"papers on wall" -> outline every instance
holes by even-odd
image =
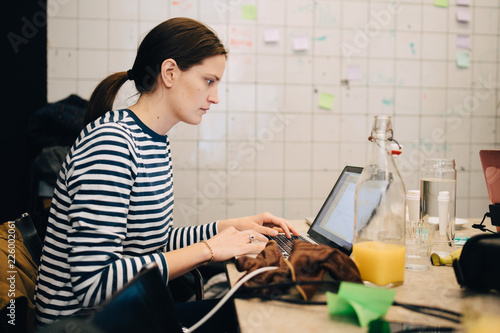
[[[362,79],[362,70],[361,66],[353,65],[348,67],[348,71],[347,75],[349,80],[358,80]]]
[[[469,68],[470,66],[470,57],[469,53],[462,52],[458,52],[456,55],[456,59],[457,67],[462,68]]]
[[[277,28],[272,27],[270,28],[266,28],[264,31],[264,41],[267,43],[273,43],[278,42],[280,38],[279,33],[279,29]]]
[[[471,48],[471,39],[469,35],[457,35],[456,44],[456,45],[458,48],[470,50]]]
[[[308,49],[309,47],[309,42],[307,37],[305,36],[297,36],[293,38],[293,50],[296,51],[304,51]]]
[[[457,7],[456,15],[457,19],[457,21],[462,22],[470,22],[471,20],[471,13],[469,8],[467,7]]]
[[[328,110],[332,110],[333,108],[334,99],[334,95],[329,93],[321,92],[319,96],[318,107],[324,109]]]

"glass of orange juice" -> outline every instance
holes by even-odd
[[[388,288],[397,286],[403,284],[405,268],[405,246],[394,244],[385,243],[377,241],[363,241],[353,245],[352,257],[358,268],[365,284],[373,284],[379,286]]]

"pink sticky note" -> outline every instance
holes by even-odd
[[[457,20],[460,22],[470,22],[471,19],[471,15],[470,11],[468,7],[457,7],[457,13],[456,11],[457,16]]]
[[[470,50],[471,48],[471,39],[469,35],[457,35],[456,44],[456,45],[458,48]]]
[[[308,49],[309,47],[308,38],[305,36],[298,36],[293,38],[293,49],[296,51],[304,51]]]
[[[353,65],[348,67],[348,79],[351,80],[358,80],[362,78],[362,70],[361,66]]]
[[[266,28],[264,31],[264,41],[267,43],[274,43],[279,41],[279,32],[278,28],[274,28]]]

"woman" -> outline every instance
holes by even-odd
[[[218,103],[217,89],[225,69],[227,52],[215,34],[199,22],[185,18],[175,18],[162,23],[149,32],[139,47],[132,70],[111,74],[99,84],[91,96],[84,121],[86,125],[67,156],[59,174],[50,212],[36,294],[36,313],[39,324],[50,323],[62,317],[73,316],[104,301],[134,276],[145,263],[157,262],[166,283],[204,263],[227,260],[235,256],[263,250],[266,244],[252,240],[266,242],[266,235],[277,235],[276,227],[283,230],[287,236],[298,233],[287,221],[267,213],[249,217],[225,220],[199,226],[176,228],[172,226],[173,200],[173,181],[169,141],[166,133],[177,123],[199,124],[211,105]],[[111,111],[114,99],[119,89],[126,80],[133,80],[140,96],[136,104],[125,110]]]

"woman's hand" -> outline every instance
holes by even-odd
[[[252,253],[258,253],[265,249],[267,238],[259,233],[252,230],[240,231],[231,226],[229,226],[207,241],[213,252],[214,261],[222,261],[230,259],[236,256]]]
[[[228,260],[237,256],[253,253],[260,253],[266,247],[267,238],[254,230],[239,231],[230,225],[213,237],[205,241],[208,246],[202,242],[196,243],[186,247],[164,253],[168,263],[169,279],[173,279],[188,272],[204,263],[208,262],[212,259],[217,262]]]
[[[262,235],[276,236],[280,231],[284,232],[287,237],[290,238],[292,233],[297,236],[301,234],[285,219],[277,217],[270,213],[266,212],[261,214],[252,216],[218,221],[218,230],[220,232],[231,226],[240,231],[253,230]]]

